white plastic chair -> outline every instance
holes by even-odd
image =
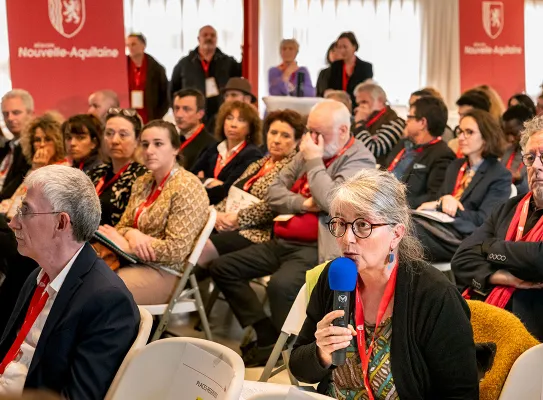
[[[284,346],[291,335],[297,336],[301,329],[305,320],[308,300],[308,295],[305,283],[300,290],[292,306],[282,327],[281,333],[262,373],[259,382],[267,382],[273,376],[286,369],[289,374],[290,380],[293,385],[298,385],[298,381],[290,372],[288,365],[291,351],[290,347],[284,350]],[[280,356],[283,357],[284,364],[274,370],[274,368]]]
[[[153,315],[162,315],[158,326],[151,340],[152,341],[159,339],[165,330],[172,314],[181,314],[196,311],[199,313],[207,340],[212,340],[212,335],[199,289],[195,276],[192,272],[194,267],[197,263],[205,244],[213,230],[216,219],[216,210],[210,206],[208,220],[199,237],[191,254],[187,260],[181,278],[174,291],[169,304],[149,305],[142,305]],[[185,290],[190,279],[191,289]]]
[[[516,186],[513,184],[511,184],[511,191],[510,198],[516,197],[518,193]]]
[[[152,328],[153,320],[152,316],[145,308],[138,306],[140,314],[140,323],[137,336],[119,368],[109,389],[104,400],[110,400],[118,385],[121,377],[126,369],[131,359],[146,345],[150,335],[150,332]]]
[[[181,359],[187,343],[194,345],[219,358],[231,366],[234,371],[234,376],[225,394],[225,400],[239,400],[243,386],[245,370],[243,361],[239,355],[232,350],[220,344],[203,339],[184,337],[161,339],[151,343],[138,352],[132,359],[121,377],[118,386],[110,399],[115,400],[134,400],[165,399],[168,395],[173,381],[177,384],[186,377],[178,373]],[[178,399],[184,399],[183,394],[179,393]],[[214,371],[209,371],[210,377]]]
[[[500,395],[499,400],[539,400],[543,399],[543,344],[540,344],[524,352],[514,363],[508,375]]]

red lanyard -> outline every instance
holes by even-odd
[[[206,79],[209,75],[210,62],[207,61],[200,56],[201,64],[204,71],[204,73],[206,77]]]
[[[78,169],[83,170],[84,165],[84,161],[81,161],[79,164]]]
[[[188,146],[203,130],[204,126],[204,124],[201,124],[197,129],[191,136],[191,137],[181,144],[180,150],[182,150]]]
[[[454,189],[451,195],[454,196],[456,195],[462,184],[462,181],[466,171],[468,164],[467,160],[462,166],[459,171],[455,184]]]
[[[111,179],[106,183],[105,182],[105,176],[101,177],[97,184],[95,188],[98,195],[99,196],[110,186],[119,179],[122,174],[127,170],[130,164],[131,163],[128,163]]]
[[[275,162],[273,162],[270,157],[264,164],[258,172],[257,174],[252,177],[248,180],[246,182],[243,187],[244,191],[248,192],[254,183],[260,178],[265,175],[272,170],[275,166]]]
[[[360,357],[363,376],[364,385],[368,395],[369,400],[374,400],[374,396],[370,385],[368,368],[374,345],[376,333],[383,319],[385,313],[394,295],[398,265],[397,261],[386,285],[384,293],[379,305],[376,320],[375,327],[367,353],[366,351],[366,342],[364,312],[361,293],[363,283],[359,277],[356,288],[355,322],[357,333],[357,344]]]
[[[347,87],[349,79],[352,74],[352,70],[350,76],[347,72],[347,67],[344,61],[343,65],[342,84],[342,89],[343,91],[347,91]],[[353,70],[354,72],[354,67]]]
[[[512,152],[506,164],[506,167],[509,171],[514,172],[511,170],[514,159],[516,155],[516,152]],[[523,163],[521,162],[515,172],[519,172],[521,171],[523,167]]]
[[[366,128],[368,128],[374,124],[380,118],[384,115],[387,110],[387,108],[385,107],[374,117],[365,124]]]
[[[391,172],[394,170],[406,151],[404,147],[392,161],[387,170]],[[420,153],[426,148],[437,143],[441,141],[442,139],[443,138],[439,137],[435,139],[434,139],[427,144],[426,146],[422,146],[416,149],[415,148],[415,152]]]
[[[6,355],[0,366],[0,376],[4,373],[6,367],[16,358],[25,339],[40,313],[43,309],[49,296],[48,292],[45,290],[49,282],[49,276],[45,273],[37,286],[32,298],[22,326],[15,340]]]
[[[168,179],[174,171],[173,168],[165,177],[157,188],[155,190],[156,181],[153,182],[150,193],[145,202],[142,203],[138,208],[136,212],[133,224],[133,228],[138,229],[138,221],[143,211],[154,203],[161,193]]]
[[[530,202],[533,192],[529,192],[521,201],[518,205],[505,237],[506,242],[513,239],[513,235],[515,235],[515,241],[521,241],[532,242],[541,241],[543,234],[543,217],[541,217],[530,231],[525,236],[524,233],[525,225],[527,220]]]
[[[227,166],[247,145],[247,141],[245,141],[224,161],[226,162],[222,163],[222,156],[219,154],[217,158],[216,163],[214,170],[214,178],[217,179],[219,175],[223,168]]]

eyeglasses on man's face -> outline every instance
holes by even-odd
[[[348,226],[350,225],[354,235],[359,238],[362,239],[368,238],[371,235],[373,228],[390,225],[392,224],[386,223],[372,224],[362,218],[358,218],[351,222],[346,222],[343,218],[339,217],[333,217],[327,224],[330,232],[334,237],[339,238],[344,236],[346,232]]]
[[[23,219],[23,217],[33,215],[47,215],[58,214],[62,212],[31,212],[27,210],[28,209],[23,210],[23,207],[19,206],[16,210],[16,215],[19,220]]]
[[[539,159],[542,165],[543,163],[543,153],[541,153],[538,155],[531,153],[529,153],[522,156],[522,162],[528,167],[532,167],[536,159],[539,158]]]

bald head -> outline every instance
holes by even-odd
[[[91,114],[95,116],[103,123],[105,123],[105,118],[109,109],[113,107],[119,107],[120,105],[119,100],[117,95],[114,91],[110,90],[100,90],[93,93],[89,96],[89,103],[88,114]]]
[[[311,110],[308,118],[307,129],[311,132],[315,140],[317,135],[322,135],[325,147],[325,158],[330,157],[337,153],[347,142],[350,136],[351,116],[347,108],[344,104],[334,100],[327,99],[316,104]]]
[[[216,49],[217,45],[217,33],[215,29],[210,25],[206,25],[200,29],[198,37],[199,46],[201,51],[205,54],[213,53]]]

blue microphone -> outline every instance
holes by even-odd
[[[329,286],[333,293],[333,310],[344,310],[344,316],[334,320],[333,325],[346,328],[349,323],[350,309],[350,302],[351,292],[355,291],[358,273],[355,262],[348,258],[340,257],[333,260],[330,265],[328,273]],[[332,353],[332,363],[337,366],[343,365],[346,360],[346,348],[337,350]]]

